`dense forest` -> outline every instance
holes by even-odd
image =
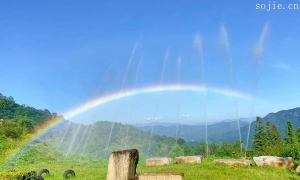
[[[17,104],[12,97],[6,97],[0,94],[0,160],[4,159],[8,156],[10,152],[22,145],[24,141],[34,135],[38,129],[40,125],[49,120],[56,117],[60,117],[55,113],[50,113],[50,111],[46,109],[44,110],[39,110],[29,106]]]

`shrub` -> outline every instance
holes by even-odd
[[[289,145],[285,145],[281,153],[281,156],[286,157],[293,157],[294,160],[300,160],[300,145],[298,144],[287,144]]]

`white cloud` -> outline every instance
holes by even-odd
[[[282,61],[278,61],[272,65],[273,67],[278,69],[285,70],[289,70],[291,68],[290,65],[289,65],[286,63]]]
[[[150,121],[156,121],[162,119],[164,119],[164,117],[149,117],[145,120]]]
[[[190,117],[190,115],[181,115],[182,118],[186,118]]]

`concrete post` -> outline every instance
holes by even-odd
[[[107,180],[127,180],[132,179],[136,177],[136,170],[139,158],[139,154],[137,149],[132,149],[128,150],[125,150],[112,152],[109,158],[108,169],[107,176]]]

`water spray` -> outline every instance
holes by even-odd
[[[96,95],[96,91],[97,93],[100,88],[102,83],[102,82],[107,75],[110,70],[112,66],[112,63],[106,70],[97,87],[95,93]],[[89,139],[94,126],[93,125],[89,125],[91,126],[88,126],[88,133],[87,140],[86,140],[82,150],[82,154],[84,152],[87,145],[87,143]]]
[[[141,59],[139,61],[136,73],[136,77],[134,83],[133,89],[135,88],[138,80],[140,68],[141,60],[142,62],[143,58],[142,56]],[[127,147],[127,144],[129,131],[129,127],[130,127],[128,123],[127,127],[125,141],[124,145],[126,150]],[[132,115],[134,108],[132,107],[130,112],[129,121],[129,123],[132,117]],[[133,99],[131,97],[131,103],[132,105],[135,103],[132,103]]]
[[[138,40],[134,46],[132,51],[131,54],[131,55],[127,64],[127,65],[124,77],[122,82],[121,91],[120,89],[120,94],[122,94],[126,79],[127,79],[128,69],[129,71],[130,66],[135,54],[140,39],[138,39]],[[109,137],[106,148],[105,157],[106,159],[107,157],[107,155],[110,142],[115,122],[112,122],[111,130],[109,136]],[[115,107],[115,112],[116,111],[117,111],[117,107]],[[114,115],[118,114],[116,112],[114,114]],[[115,119],[114,117],[113,120]]]
[[[196,51],[200,56],[201,67],[201,71],[202,75],[201,78],[204,89],[203,103],[203,107],[205,123],[205,132],[206,150],[206,157],[210,156],[209,155],[208,138],[208,127],[207,110],[206,104],[207,98],[206,82],[205,84],[204,62],[203,53],[202,40],[199,33],[197,33],[194,40],[194,47]]]
[[[255,62],[254,62],[257,68],[256,69],[254,81],[253,94],[252,104],[250,112],[250,117],[252,117],[253,116],[255,100],[256,100],[256,95],[259,78],[260,69],[262,58],[263,51],[263,47],[265,40],[269,34],[270,28],[270,23],[268,22],[266,22],[262,31],[259,39],[255,47],[254,46],[253,57]],[[251,128],[251,123],[249,123],[247,136],[246,147],[246,152],[247,153],[249,141],[250,132]],[[245,155],[246,156],[247,154],[245,154]]]
[[[235,84],[234,72],[233,67],[233,62],[231,53],[229,43],[228,34],[225,25],[222,25],[221,28],[220,33],[221,37],[221,41],[225,49],[226,54],[229,62],[230,68],[231,83],[231,87],[234,91],[236,89]],[[234,105],[236,116],[237,121],[238,125],[239,138],[240,142],[240,151],[242,155],[242,141],[240,127],[240,121],[238,111],[238,106],[236,98],[233,98],[234,102]]]
[[[79,132],[81,125],[76,129],[76,130],[74,138],[72,140],[68,150],[66,154],[67,157],[70,152],[73,146],[76,139],[77,135]],[[110,65],[106,70],[101,79],[100,78],[100,82],[99,84],[100,84],[105,77],[107,73],[110,69],[112,65]],[[78,145],[76,149],[76,152],[85,134],[87,129],[86,129],[83,136],[82,137],[79,144]],[[98,85],[98,86],[95,91],[94,93],[95,95],[97,91],[100,87],[100,85]],[[64,139],[66,134],[69,130],[69,128],[68,128],[67,132],[65,132],[65,134],[63,138],[61,142],[62,144],[63,139]]]
[[[177,99],[177,116],[176,131],[176,144],[178,140],[178,130],[179,126],[180,112],[180,100],[181,96],[179,91]],[[178,82],[178,84],[180,84],[181,74],[181,57],[179,56],[177,60],[177,72],[178,78],[177,76]]]
[[[169,49],[168,49],[165,54],[163,61],[163,65],[161,70],[160,85],[161,86],[163,82],[164,75],[165,69],[169,54]],[[151,126],[150,136],[149,141],[147,155],[147,157],[149,157],[151,144],[152,140],[153,130],[153,126]],[[157,115],[158,103],[156,103],[155,108],[154,116],[156,116]]]

